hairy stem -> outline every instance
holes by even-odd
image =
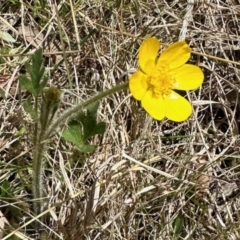
[[[35,201],[35,213],[36,215],[40,214],[43,209],[43,192],[42,181],[44,154],[45,146],[44,135],[54,116],[58,108],[61,98],[61,90],[53,86],[43,90],[42,95],[41,109],[40,118],[40,123],[41,129],[38,136],[35,139],[34,144],[34,148],[33,171],[33,193]],[[37,125],[36,127],[38,127],[38,123]]]
[[[42,190],[42,179],[43,159],[43,155],[44,147],[45,143],[42,140],[43,132],[41,131],[38,141],[35,146],[35,149],[33,163],[33,186],[34,206],[34,210],[36,215],[40,214],[42,209],[42,196],[43,198]]]
[[[36,147],[38,135],[38,121],[36,121],[34,125],[34,129],[33,140],[34,147],[35,145]],[[38,96],[36,96],[35,99],[34,108],[34,112],[35,110],[36,115],[38,115]]]

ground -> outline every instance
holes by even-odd
[[[88,1],[72,0],[60,1],[42,0],[36,1],[2,0],[0,4],[0,169],[0,233],[2,239],[62,239],[66,240],[85,239],[128,239],[154,239],[235,240],[240,239],[239,212],[240,206],[239,197],[240,189],[239,166],[239,103],[240,9],[240,0],[188,0],[162,1],[146,0]],[[139,46],[145,38],[149,36],[159,38],[163,49],[170,44],[179,40],[186,41],[192,49],[190,63],[200,66],[204,73],[204,83],[197,91],[181,92],[193,105],[194,111],[189,119],[181,123],[175,123],[168,120],[155,121],[141,108],[141,104],[131,97],[128,89],[114,94],[100,101],[97,117],[98,121],[107,123],[105,133],[92,137],[88,142],[97,146],[93,153],[80,153],[73,144],[61,138],[61,128],[52,136],[46,145],[43,181],[45,205],[45,218],[41,218],[40,231],[35,226],[32,185],[33,167],[33,136],[34,122],[24,108],[23,104],[31,94],[19,85],[19,75],[27,74],[25,65],[37,48],[43,48],[44,64],[49,81],[47,85],[55,85],[61,89],[62,97],[59,109],[54,118],[60,117],[63,112],[101,92],[114,86],[128,81],[130,76],[138,69],[137,55]]]

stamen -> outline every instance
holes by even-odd
[[[149,77],[149,82],[150,86],[152,89],[152,91],[156,97],[159,97],[160,95],[165,96],[163,95],[168,95],[171,93],[171,89],[173,89],[173,87],[175,80],[172,74],[171,75],[171,70],[170,70],[168,65],[166,64],[161,64],[161,66],[156,66],[156,67],[152,72]]]

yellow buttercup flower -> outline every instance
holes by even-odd
[[[140,69],[130,77],[129,85],[130,91],[135,99],[140,100],[143,108],[156,120],[161,120],[165,117],[176,122],[180,122],[188,119],[192,112],[192,105],[185,99],[173,90],[192,90],[198,88],[203,82],[204,76],[202,70],[197,66],[185,63],[189,60],[191,52],[190,48],[185,42],[181,41],[172,44],[163,51],[159,58],[157,58],[158,52],[160,48],[160,42],[155,38],[146,38],[143,42],[139,50],[138,60]]]

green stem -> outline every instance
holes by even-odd
[[[34,204],[34,210],[36,215],[39,215],[43,210],[43,195],[42,176],[44,169],[43,167],[44,163],[44,153],[45,149],[46,141],[44,141],[44,137],[45,133],[55,114],[58,108],[61,97],[61,90],[53,86],[43,90],[42,94],[41,109],[40,116],[39,120],[35,126],[37,129],[35,129],[36,134],[34,144],[34,148],[33,171],[33,196],[35,201]],[[40,226],[38,222],[36,222],[36,228],[39,228]],[[42,126],[41,127],[39,132],[38,130],[38,125]]]
[[[34,203],[34,210],[36,215],[40,214],[42,209],[42,184],[43,160],[43,156],[44,146],[45,144],[43,140],[43,131],[41,131],[37,144],[35,146],[35,150],[33,162],[33,194],[35,202]]]
[[[34,149],[33,170],[33,195],[35,200],[34,205],[35,214],[37,215],[41,213],[42,209],[42,202],[43,194],[42,181],[43,167],[45,144],[44,138],[44,134],[47,129],[48,123],[51,113],[51,108],[48,103],[42,100],[41,107],[40,120],[40,124],[41,128],[39,132],[39,134],[36,138],[36,141],[34,145]]]
[[[39,123],[37,120],[34,125],[34,137],[33,135],[34,141],[33,139],[34,147],[33,166],[33,179],[32,188],[34,200],[37,202],[34,202],[34,210],[37,216],[40,212],[41,208],[41,206],[39,202],[42,196],[41,192],[42,190],[41,185],[42,185],[41,181],[41,177],[42,159],[41,161],[42,153],[42,148],[40,140],[39,131]],[[35,97],[34,110],[35,112],[38,116],[38,96]],[[42,136],[41,132],[40,135]]]
[[[65,123],[68,118],[73,116],[81,110],[98,101],[104,98],[121,90],[127,89],[128,87],[128,83],[124,83],[116,86],[97,95],[82,103],[81,103],[69,110],[68,110],[61,115],[48,129],[45,134],[43,140],[48,140],[51,135],[57,128],[60,125]]]
[[[36,121],[34,125],[34,130],[33,141],[35,147],[37,143],[38,131],[38,121]],[[35,99],[34,106],[34,110],[37,116],[38,116],[38,96],[36,96]]]

